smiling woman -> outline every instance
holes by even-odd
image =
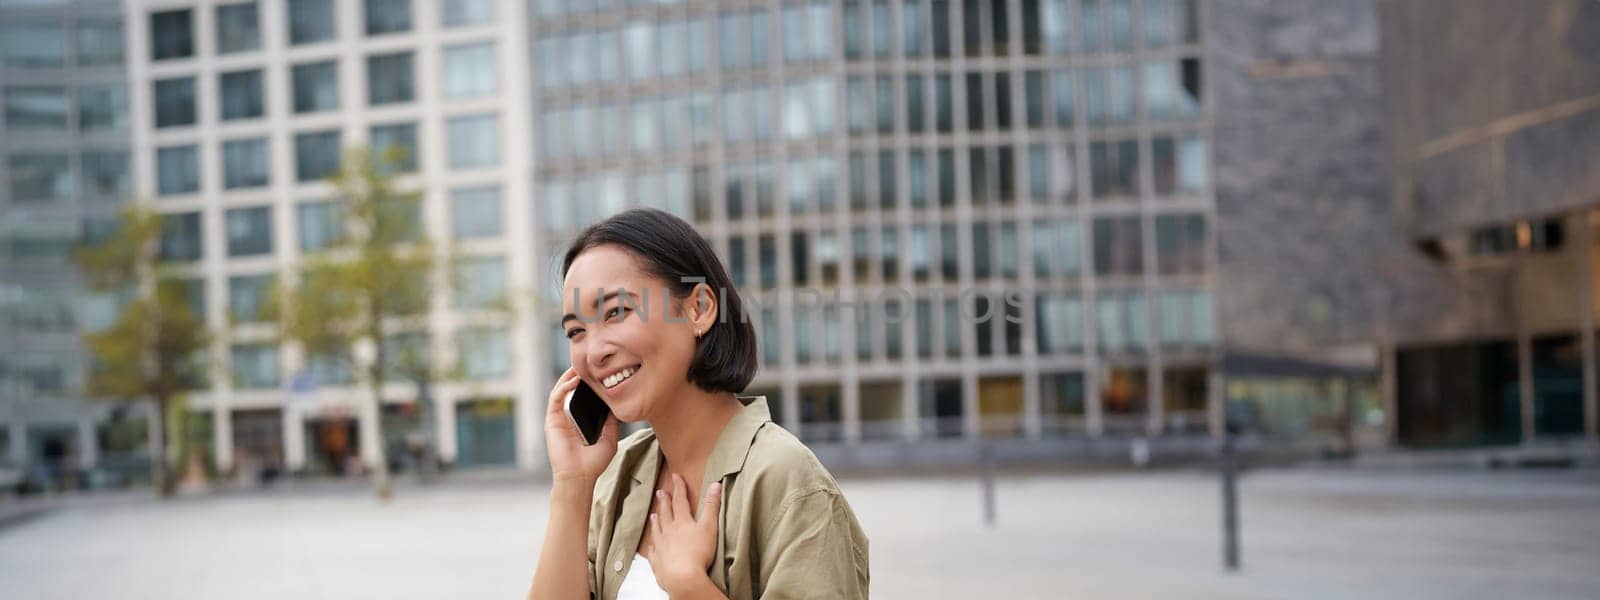
[[[552,388],[545,417],[547,446],[553,478],[549,522],[530,592],[530,598],[759,598],[865,598],[869,587],[868,540],[832,476],[797,438],[771,421],[765,397],[737,397],[754,377],[758,360],[756,336],[725,268],[704,238],[683,220],[658,209],[637,209],[618,214],[583,231],[564,256],[563,323],[572,365]],[[580,385],[589,386],[612,409],[598,442],[589,446],[563,412],[564,399]],[[618,441],[620,421],[645,421],[651,426]]]

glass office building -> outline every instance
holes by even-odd
[[[220,469],[275,462],[297,472],[333,472],[389,443],[391,459],[406,432],[432,429],[444,457],[462,465],[544,466],[540,403],[568,357],[557,321],[559,252],[580,228],[630,206],[659,206],[698,225],[730,266],[760,335],[761,369],[749,392],[769,395],[775,418],[833,460],[942,456],[983,438],[1051,448],[1050,441],[1205,436],[1216,422],[1215,223],[1202,3],[1192,0],[821,1],[321,0],[202,1],[132,0],[120,3],[26,3],[5,20],[4,122],[7,339],[61,340],[60,357],[46,346],[4,357],[8,396],[43,399],[78,378],[84,359],[74,344],[87,316],[22,315],[18,310],[103,303],[14,301],[55,289],[12,278],[60,276],[70,244],[97,230],[119,201],[135,198],[165,215],[160,252],[213,331],[211,378],[189,396],[196,415],[184,428]],[[267,293],[343,230],[329,177],[354,145],[405,150],[395,169],[401,183],[421,192],[422,231],[455,259],[434,277],[463,284],[441,288],[425,314],[383,344],[416,348],[455,368],[456,376],[431,386],[425,407],[413,382],[391,382],[378,415],[363,414],[352,356],[307,356],[259,317]],[[27,428],[7,416],[7,448],[24,453]],[[92,447],[97,414],[72,431]]]
[[[1215,357],[1213,215],[1200,8],[1193,0],[1123,0],[680,2],[535,0],[530,17],[535,145],[536,253],[555,282],[562,243],[584,225],[631,206],[662,207],[698,225],[729,265],[760,334],[762,366],[750,393],[768,394],[777,421],[833,456],[849,456],[850,448],[988,438],[1031,440],[1204,433],[1210,428]],[[538,375],[547,382],[567,366],[566,344],[551,309],[538,318],[549,362]]]
[[[74,274],[71,252],[78,240],[103,234],[131,189],[128,103],[122,18],[116,2],[0,2],[0,219],[0,341],[0,466],[23,469],[44,485],[73,485],[74,471],[102,464],[119,476],[139,476],[148,447],[117,432],[132,424],[142,429],[147,417],[140,411],[85,400],[80,377],[86,365],[78,329],[105,324],[112,315],[106,298],[85,295]]]
[[[531,187],[526,87],[525,20],[518,4],[488,0],[315,0],[184,2],[126,1],[135,193],[165,218],[161,246],[168,274],[189,283],[215,339],[207,353],[213,365],[211,380],[190,395],[191,435],[203,439],[217,468],[273,464],[312,474],[345,472],[354,457],[370,461],[382,443],[394,468],[407,469],[407,435],[433,432],[443,458],[478,465],[536,465],[534,429],[513,424],[535,422],[535,387],[524,360],[533,339],[498,301],[530,287],[534,268],[528,236]],[[437,291],[421,317],[400,325],[383,344],[391,353],[410,348],[450,366],[458,376],[432,383],[424,397],[417,383],[392,373],[376,415],[363,410],[366,391],[352,362],[367,351],[358,345],[331,356],[308,356],[264,318],[261,308],[280,281],[295,277],[302,259],[334,245],[344,230],[343,209],[330,182],[347,151],[358,146],[399,156],[388,168],[402,188],[419,191],[421,234],[435,242],[440,261]]]

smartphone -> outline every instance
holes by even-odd
[[[611,413],[610,408],[586,382],[579,380],[575,389],[567,395],[564,407],[564,411],[575,428],[579,431],[584,445],[589,446],[598,442],[603,428]]]

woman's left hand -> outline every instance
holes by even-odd
[[[652,529],[653,547],[647,549],[646,557],[650,562],[655,577],[663,589],[676,597],[682,591],[701,589],[710,582],[706,573],[715,552],[722,487],[720,482],[711,484],[706,491],[698,518],[692,513],[687,487],[680,475],[672,474],[673,481],[669,491],[657,491],[656,496],[656,508],[649,517]]]

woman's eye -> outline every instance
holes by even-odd
[[[565,335],[567,339],[571,339],[579,333],[583,331],[581,328],[573,328],[575,329],[568,330]]]
[[[606,312],[605,317],[609,319],[620,317],[628,311],[627,307],[613,307]]]

